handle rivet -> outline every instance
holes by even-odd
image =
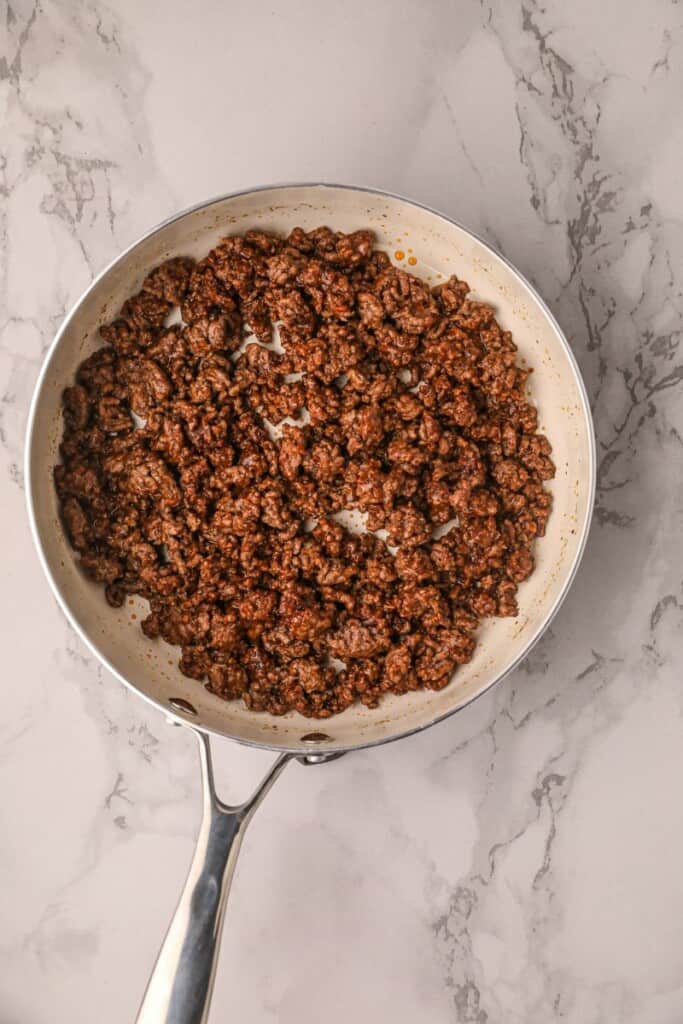
[[[188,701],[182,698],[176,697],[171,697],[168,702],[175,710],[183,712],[196,717],[198,713],[195,707]]]

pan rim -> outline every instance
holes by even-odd
[[[369,186],[315,181],[299,181],[264,184],[220,194],[191,205],[166,218],[142,234],[116,256],[97,274],[72,305],[45,353],[30,404],[25,438],[24,465],[27,510],[31,535],[42,568],[54,597],[69,623],[84,644],[118,681],[129,690],[165,715],[171,722],[249,747],[277,752],[312,755],[319,752],[322,756],[375,747],[420,733],[459,712],[496,687],[520,665],[539,641],[559,611],[575,579],[585,551],[593,517],[597,477],[595,432],[588,393],[576,358],[563,330],[545,301],[531,282],[494,246],[459,221],[426,204],[398,193]],[[168,226],[191,214],[227,200],[279,189],[317,189],[349,191],[393,199],[427,212],[458,229],[478,243],[502,263],[536,302],[557,336],[568,360],[580,395],[588,443],[588,491],[585,515],[573,562],[558,594],[526,646],[507,668],[476,693],[426,722],[400,730],[391,735],[347,745],[332,744],[314,748],[303,745],[282,744],[238,737],[209,726],[191,721],[137,687],[111,664],[73,614],[48,563],[36,519],[31,468],[36,412],[52,360],[62,338],[81,305],[102,279],[141,244]]]

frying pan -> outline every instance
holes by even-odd
[[[189,875],[139,1011],[139,1024],[201,1024],[207,1017],[226,898],[244,830],[261,800],[290,759],[317,765],[351,750],[389,742],[426,728],[456,712],[498,682],[521,661],[546,628],[567,593],[585,547],[595,490],[595,447],[588,401],[575,359],[555,319],[534,289],[505,259],[463,226],[428,208],[398,196],[368,189],[335,185],[299,184],[251,189],[207,201],[168,219],[131,246],[97,277],[63,322],[42,367],[30,411],[26,455],[28,513],[40,560],[59,603],[79,636],[119,680],[178,723],[191,727],[198,738],[203,779],[203,818]],[[545,537],[536,544],[536,571],[519,587],[519,615],[513,619],[492,619],[482,625],[473,661],[459,669],[447,688],[386,697],[377,710],[356,706],[321,724],[291,713],[281,718],[249,711],[238,702],[225,702],[179,672],[176,651],[161,641],[150,642],[129,619],[147,614],[143,601],[114,610],[106,605],[100,589],[82,575],[61,525],[52,477],[61,433],[60,395],[73,380],[77,365],[100,344],[97,327],[112,318],[151,267],[174,255],[203,256],[222,236],[255,227],[286,234],[297,225],[309,230],[322,224],[347,232],[369,226],[394,261],[435,284],[454,273],[468,281],[475,296],[494,305],[501,326],[512,331],[522,360],[532,366],[531,395],[539,410],[540,427],[552,441],[557,474],[552,484],[554,507]],[[228,807],[219,800],[214,787],[209,740],[211,734],[280,753],[257,791],[242,806]]]

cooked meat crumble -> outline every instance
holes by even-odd
[[[392,265],[386,253],[374,249],[370,230],[343,234],[321,227],[308,233],[297,228],[285,239],[258,230],[226,238],[200,262],[176,257],[153,270],[102,333],[105,344],[82,363],[63,397],[64,432],[55,479],[66,531],[88,577],[104,586],[107,601],[116,608],[134,593],[150,602],[143,632],[181,648],[180,670],[225,699],[242,699],[251,710],[326,718],[359,701],[374,708],[384,693],[443,688],[474,652],[476,626],[483,616],[515,616],[517,586],[533,572],[533,541],[544,533],[552,501],[543,483],[555,475],[550,444],[537,430],[537,413],[526,397],[527,370],[516,364],[513,337],[497,325],[492,308],[468,297],[468,285],[454,277],[435,288]],[[354,510],[368,532],[353,533],[343,511]],[[183,322],[166,326],[176,306]]]

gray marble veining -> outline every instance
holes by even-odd
[[[453,720],[398,745],[349,757],[319,770],[287,773],[252,826],[233,890],[212,1018],[287,1022],[361,1020],[676,1024],[683,1016],[683,705],[680,682],[683,400],[680,340],[683,302],[683,6],[675,0],[561,4],[556,0],[394,2],[206,4],[7,0],[0,4],[0,472],[2,490],[4,688],[0,743],[0,1018],[4,1024],[131,1020],[186,870],[199,811],[194,743],[111,681],[74,636],[50,596],[30,544],[23,506],[22,449],[27,406],[43,353],[63,315],[97,271],[143,230],[191,201],[252,184],[291,179],[348,181],[392,189],[442,209],[490,239],[540,288],[570,338],[589,388],[598,436],[599,488],[596,519],[581,573],[551,630],[513,677]],[[225,745],[219,749],[219,774],[228,796],[244,794],[269,757]]]

